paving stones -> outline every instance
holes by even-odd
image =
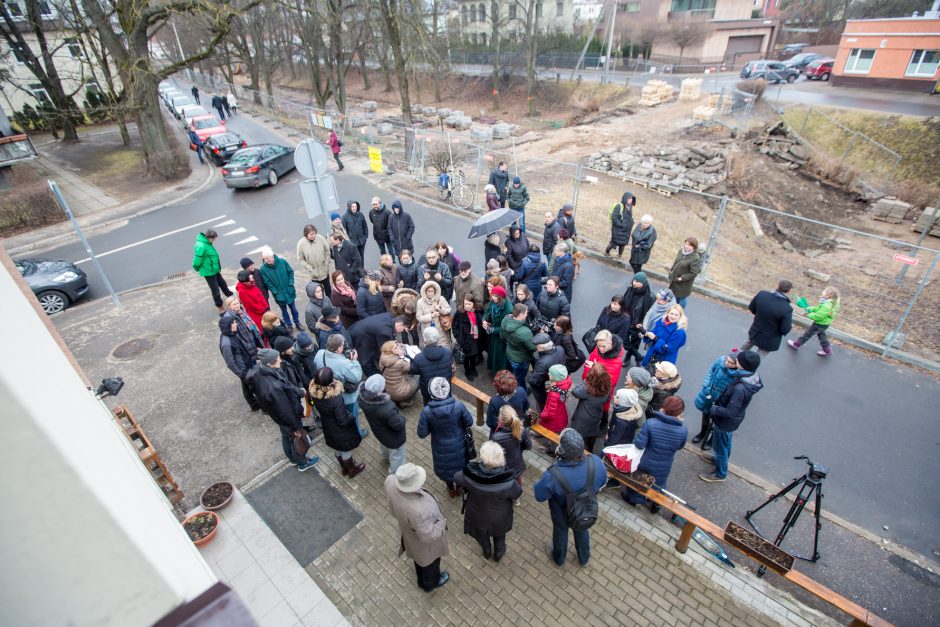
[[[621,176],[647,178],[656,183],[676,188],[690,188],[702,191],[725,179],[727,148],[725,144],[696,143],[676,148],[660,149],[653,152],[645,151],[632,147],[624,147],[592,153],[587,160],[588,167]]]

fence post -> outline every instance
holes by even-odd
[[[704,257],[704,267],[698,278],[704,283],[707,279],[708,269],[710,262],[710,258],[717,239],[729,199],[728,195],[723,195],[720,201],[718,213],[710,234]]]
[[[940,251],[937,251],[928,269],[905,310],[899,319],[897,326],[886,339],[885,343],[885,347],[882,353],[882,357],[885,357],[890,349],[892,344],[896,343],[902,329],[905,323],[921,294],[924,288],[929,281],[932,274],[940,260]]]
[[[582,178],[582,166],[579,162],[576,167],[575,177],[574,177],[571,203],[574,208],[574,215],[576,215],[579,197],[580,185]]]
[[[477,144],[477,171],[476,176],[474,197],[475,201],[475,209],[480,209],[482,206],[479,201],[480,197],[480,182],[483,159],[483,147]]]
[[[940,197],[935,204],[934,211],[918,238],[916,245],[917,247],[921,247],[926,237],[932,230],[937,223],[938,215],[940,212]],[[896,280],[896,283],[899,287],[903,282],[904,278],[910,266],[905,263],[902,267]],[[916,257],[918,248],[915,248],[912,252],[911,256]]]

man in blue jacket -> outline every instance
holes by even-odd
[[[573,429],[567,428],[562,431],[556,451],[559,461],[546,471],[534,487],[535,499],[540,502],[548,501],[553,527],[553,539],[551,557],[557,566],[564,566],[567,554],[569,526],[566,513],[567,497],[563,488],[557,481],[552,471],[553,467],[564,478],[573,494],[587,488],[589,464],[593,464],[593,483],[591,487],[595,495],[607,484],[606,469],[601,459],[593,454],[585,454],[583,437]],[[587,566],[590,556],[590,538],[589,529],[573,532],[579,562],[582,567]]]

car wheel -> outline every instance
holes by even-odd
[[[278,181],[278,177],[276,172],[273,168],[269,170],[267,179],[270,186],[275,186]]]
[[[792,74],[787,77],[787,83],[791,83],[791,84],[796,81],[797,77],[797,76]]]
[[[61,312],[69,305],[68,296],[58,291],[50,290],[38,294],[37,298],[44,312],[49,315]]]
[[[828,72],[821,75],[820,78],[821,81],[826,82],[829,80],[830,75]]]

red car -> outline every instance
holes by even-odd
[[[803,71],[803,75],[809,80],[815,80],[828,81],[832,72],[834,59],[825,59],[816,59],[808,64]]]
[[[210,114],[208,115],[197,116],[192,119],[189,127],[197,133],[201,141],[205,142],[208,137],[216,134],[223,133],[227,131],[224,121],[220,121],[215,115]]]

